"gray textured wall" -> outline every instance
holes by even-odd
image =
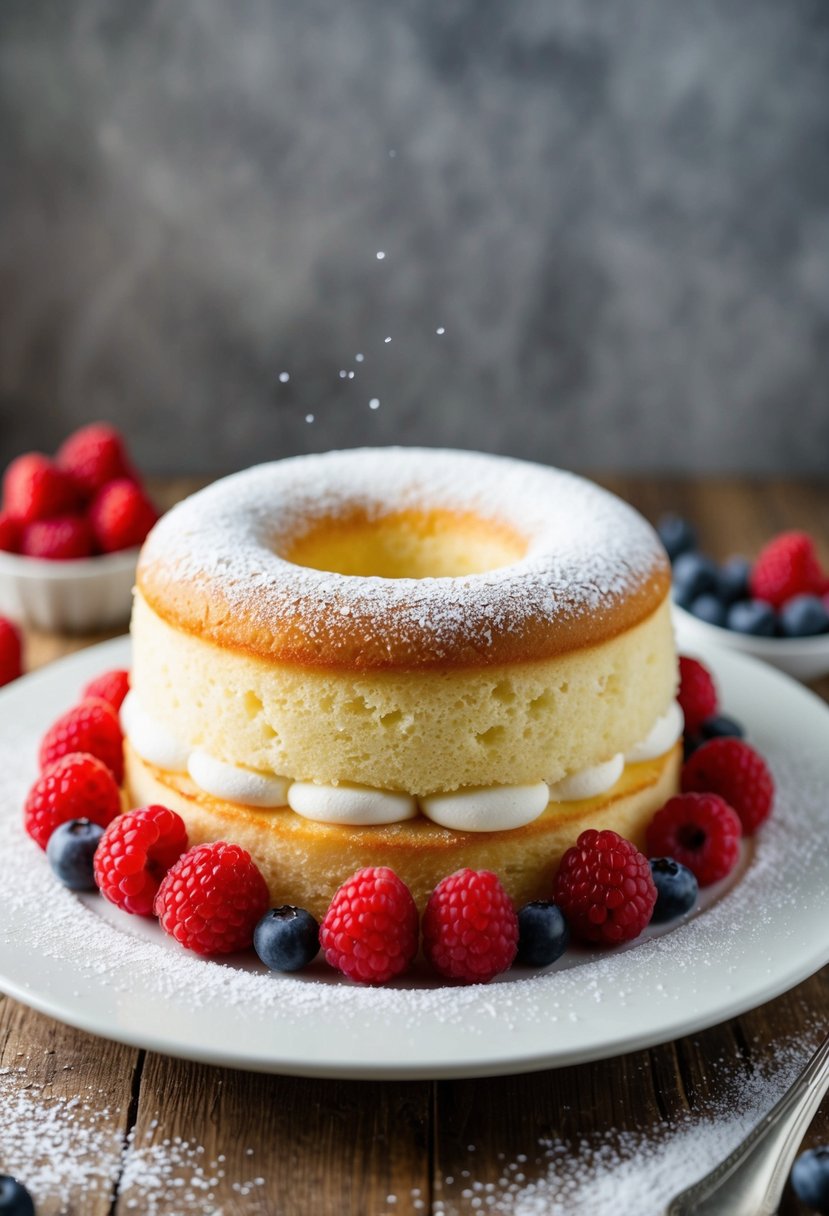
[[[288,0],[1,0],[0,16],[0,461],[26,446],[53,446],[72,424],[100,415],[125,424],[143,464],[153,470],[216,470],[279,454],[358,443],[415,442],[478,447],[594,467],[826,471],[829,452],[829,7],[824,0],[679,0],[443,1]]]

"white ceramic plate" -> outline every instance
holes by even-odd
[[[721,687],[724,708],[747,723],[750,737],[772,761],[779,788],[775,815],[744,854],[741,876],[726,889],[709,891],[704,908],[691,919],[623,949],[604,953],[572,951],[549,972],[514,971],[488,986],[439,987],[425,974],[384,989],[364,989],[336,977],[320,964],[301,977],[271,975],[246,958],[212,963],[187,954],[151,923],[121,914],[95,895],[80,900],[53,880],[43,855],[21,830],[21,805],[35,773],[37,742],[43,731],[95,673],[128,662],[128,641],[121,639],[75,655],[0,692],[0,826],[4,843],[0,887],[0,989],[59,1020],[129,1044],[215,1064],[301,1075],[362,1078],[455,1077],[527,1071],[615,1055],[690,1033],[759,1004],[799,982],[829,960],[829,853],[824,844],[829,816],[829,709],[796,683],[763,665],[726,651],[706,652]]]

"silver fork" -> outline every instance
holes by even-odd
[[[665,1209],[664,1216],[775,1216],[790,1169],[805,1132],[812,1120],[829,1085],[829,1036],[826,1037],[798,1077],[775,1106],[728,1157],[703,1178],[674,1197]]]

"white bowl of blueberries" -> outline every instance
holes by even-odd
[[[829,673],[829,575],[821,568],[812,539],[805,532],[785,532],[771,539],[754,561],[736,555],[719,564],[698,550],[695,531],[680,515],[663,515],[657,529],[672,562],[674,613],[683,630],[683,644],[719,645],[756,657],[799,679],[811,682]]]

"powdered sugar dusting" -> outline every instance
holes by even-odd
[[[224,1154],[211,1159],[200,1144],[179,1137],[167,1138],[158,1133],[157,1119],[140,1138],[130,1128],[125,1143],[121,1131],[110,1120],[122,1112],[101,1105],[101,1089],[89,1085],[72,1099],[53,1093],[51,1086],[25,1080],[25,1088],[20,1087],[27,1066],[0,1069],[0,1140],[3,1172],[12,1174],[25,1185],[39,1206],[48,1205],[50,1211],[75,1212],[81,1196],[108,1195],[117,1189],[122,1209],[149,1216],[170,1212],[171,1197],[175,1195],[177,1210],[190,1216],[221,1216],[232,1209],[217,1201],[217,1192],[230,1191],[237,1196],[254,1196],[265,1185],[265,1178],[255,1174],[237,1179],[228,1176]]]
[[[803,1036],[775,1042],[773,1059],[747,1062],[732,1057],[710,1062],[710,1096],[691,1113],[642,1128],[623,1127],[571,1141],[543,1138],[521,1146],[523,1150],[501,1153],[497,1170],[477,1165],[475,1144],[469,1144],[451,1173],[437,1173],[431,1210],[437,1216],[447,1216],[461,1208],[504,1216],[613,1216],[634,1211],[640,1216],[660,1216],[668,1199],[714,1167],[761,1121],[802,1068],[823,1031],[808,1025]],[[268,1181],[256,1167],[256,1149],[245,1149],[250,1172],[236,1178],[227,1160],[237,1145],[210,1156],[196,1140],[166,1135],[157,1118],[150,1119],[143,1132],[129,1128],[125,1143],[115,1122],[122,1111],[102,1105],[101,1090],[91,1084],[70,1099],[54,1094],[52,1086],[31,1081],[25,1062],[0,1069],[0,1136],[4,1168],[25,1183],[39,1205],[67,1213],[80,1195],[117,1192],[122,1208],[151,1216],[168,1211],[174,1195],[178,1210],[191,1216],[218,1216],[237,1210],[238,1199],[248,1197],[253,1205],[265,1195]],[[413,1188],[407,1196],[386,1196],[386,1212],[426,1209],[419,1188]],[[230,1192],[234,1200],[228,1207],[222,1199]]]
[[[774,1060],[751,1064],[730,1058],[711,1070],[713,1093],[699,1108],[677,1120],[660,1122],[644,1129],[619,1129],[583,1138],[576,1143],[542,1138],[508,1160],[505,1155],[500,1169],[488,1176],[475,1169],[474,1145],[469,1145],[469,1168],[463,1167],[454,1175],[437,1179],[433,1212],[439,1216],[457,1211],[452,1195],[464,1200],[464,1209],[492,1213],[496,1216],[613,1216],[635,1212],[639,1216],[661,1216],[672,1197],[707,1173],[726,1157],[773,1107],[803,1067],[821,1035],[816,1028],[808,1030],[805,1041],[793,1038],[775,1044]]]
[[[714,904],[688,922],[624,949],[602,954],[572,951],[546,974],[515,970],[489,986],[441,987],[423,972],[384,989],[363,988],[337,978],[321,964],[304,976],[279,977],[240,957],[221,963],[189,956],[152,924],[118,912],[95,895],[83,902],[54,882],[42,853],[21,829],[21,808],[36,767],[36,743],[61,696],[67,697],[103,664],[125,661],[126,651],[111,644],[105,657],[80,656],[36,678],[4,698],[15,707],[0,744],[0,822],[3,826],[7,875],[0,893],[0,977],[22,999],[59,1008],[65,1017],[89,1027],[103,1010],[103,1027],[125,1041],[153,1043],[170,1052],[287,1070],[393,1075],[421,1073],[426,1059],[434,1076],[473,1069],[496,1072],[541,1064],[562,1050],[570,1059],[611,1053],[638,1045],[639,1028],[646,1022],[651,1043],[655,1026],[686,1028],[693,1011],[700,1008],[699,1025],[745,1005],[746,982],[758,1001],[780,989],[781,967],[820,965],[823,941],[810,945],[813,956],[803,962],[804,927],[824,924],[829,898],[825,836],[825,776],[808,755],[787,757],[771,739],[757,740],[771,761],[779,789],[774,816],[760,834],[755,855],[746,854],[747,871],[727,894],[714,892]],[[750,687],[743,702],[727,693],[725,703],[739,716],[757,692]]]
[[[219,481],[173,509],[157,524],[144,549],[139,578],[190,582],[220,595],[223,609],[244,614],[274,633],[298,620],[306,638],[332,640],[332,620],[346,612],[357,615],[369,645],[385,646],[389,620],[403,644],[435,661],[462,643],[484,658],[498,635],[521,633],[529,622],[597,619],[664,569],[665,558],[655,533],[637,512],[606,491],[570,473],[515,460],[475,453],[380,447],[306,456],[263,465]],[[372,519],[398,510],[439,508],[475,514],[507,524],[529,542],[524,559],[496,570],[453,578],[395,579],[349,576],[300,567],[278,555],[317,521],[337,515],[357,507]]]

